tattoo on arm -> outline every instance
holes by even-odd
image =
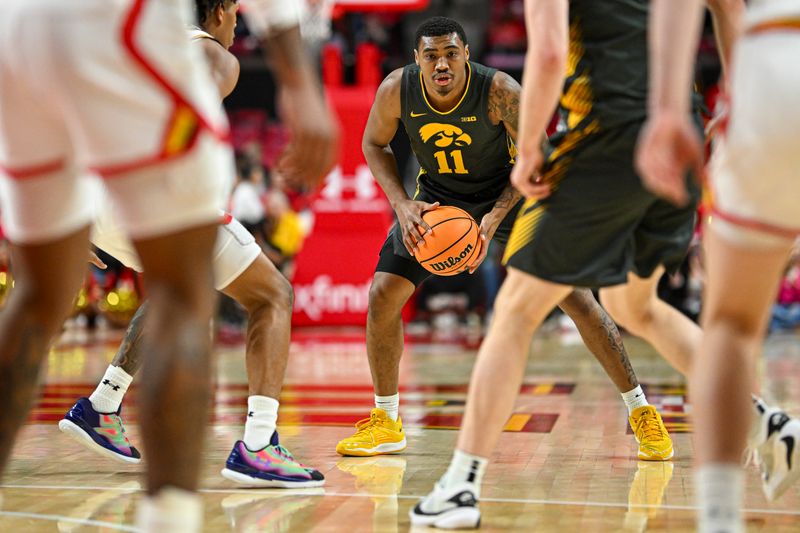
[[[111,364],[120,367],[132,377],[141,366],[141,358],[140,347],[145,315],[148,302],[144,302],[136,312],[129,325],[124,338]]]
[[[489,99],[489,114],[498,120],[503,122],[515,138],[518,129],[520,94],[521,89],[518,83],[511,77],[502,73],[498,73],[498,76],[502,75],[498,83],[493,83]]]
[[[521,195],[510,183],[502,192],[494,205],[494,209],[500,209],[509,210],[521,199]]]

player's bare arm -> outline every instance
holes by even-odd
[[[524,70],[524,75],[519,122],[518,157],[511,175],[511,183],[528,199],[538,199],[546,197],[550,191],[548,186],[539,182],[539,172],[543,159],[541,143],[541,132],[545,131],[557,104],[562,87],[568,49],[568,20],[569,4],[567,0],[542,1],[525,0],[525,13],[528,41]]]
[[[331,112],[324,100],[323,94],[301,38],[299,26],[293,26],[270,34],[265,38],[272,68],[280,84],[279,103],[282,119],[291,132],[291,140],[278,165],[282,173],[291,184],[313,187],[320,183],[335,164],[338,150],[338,128]]]
[[[703,2],[699,0],[654,0],[651,5],[649,42],[650,52],[649,117],[640,135],[636,150],[635,161],[636,167],[646,187],[652,192],[678,205],[684,205],[689,201],[685,185],[686,169],[693,168],[697,176],[702,175],[703,153],[701,140],[690,119],[690,94],[695,56],[702,22]]]
[[[238,82],[240,71],[240,66],[237,58],[216,41],[211,39],[200,39],[199,42],[209,63],[211,71],[212,78],[219,91],[221,99],[226,98],[233,90]]]
[[[730,64],[734,45],[741,31],[746,4],[744,0],[707,0],[707,6],[711,13],[717,45],[724,73],[729,72]]]
[[[493,124],[498,124],[502,123],[512,140],[516,142],[518,126],[521,87],[517,81],[509,75],[499,70],[494,75],[489,95],[488,110],[489,117]],[[482,248],[479,256],[468,269],[472,274],[480,265],[487,255],[489,242],[492,238],[496,230],[508,213],[518,202],[522,196],[509,182],[496,201],[492,210],[484,216],[480,222]]]
[[[369,116],[362,140],[362,150],[370,170],[387,197],[397,216],[402,235],[403,242],[409,253],[413,252],[431,229],[422,218],[422,213],[438,207],[438,203],[430,204],[409,199],[405,191],[390,144],[399,126],[401,110],[400,97],[401,89],[402,67],[389,74],[378,88]]]

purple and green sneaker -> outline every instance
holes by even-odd
[[[271,439],[270,444],[260,450],[254,451],[249,450],[241,440],[236,442],[226,462],[226,468],[221,471],[222,476],[244,487],[291,488],[304,488],[319,487],[325,484],[324,476],[318,471],[299,463],[288,450],[279,444],[278,432],[274,432]]]
[[[61,431],[89,449],[111,459],[129,464],[138,464],[141,460],[141,454],[128,440],[120,415],[120,409],[115,413],[101,413],[96,411],[88,398],[80,398],[59,423],[58,426]]]

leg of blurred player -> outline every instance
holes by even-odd
[[[0,412],[0,472],[4,466],[12,449],[15,435],[27,416],[29,407],[35,393],[42,360],[46,355],[52,341],[60,331],[64,319],[70,310],[85,275],[86,245],[88,238],[88,226],[54,241],[35,244],[10,244],[11,256],[14,267],[15,286],[9,297],[6,307],[0,314],[0,384],[0,401],[4,407]],[[58,265],[58,275],[54,275],[53,265]]]
[[[686,376],[691,371],[692,361],[699,348],[702,335],[701,328],[684,315],[658,297],[656,291],[658,282],[663,274],[664,268],[658,268],[650,277],[643,279],[632,273],[628,274],[628,283],[620,286],[604,288],[600,290],[600,300],[616,322],[633,334],[647,340],[672,366]]]
[[[696,461],[698,465],[698,496],[701,504],[700,529],[710,531],[724,523],[712,517],[725,517],[728,513],[718,511],[736,511],[727,526],[740,521],[737,510],[743,498],[743,474],[740,463],[751,424],[750,416],[742,416],[751,412],[750,390],[755,386],[755,362],[759,353],[771,305],[788,258],[790,241],[783,246],[754,249],[733,244],[712,230],[706,234],[706,261],[707,283],[703,316],[704,336],[702,348],[705,362],[694,369],[690,383],[690,394],[696,407],[694,418],[697,427],[707,429],[696,433]],[[720,484],[735,485],[739,493],[733,494]],[[738,478],[738,483],[731,483],[730,475]]]

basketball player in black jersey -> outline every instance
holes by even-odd
[[[392,72],[379,87],[363,136],[363,150],[370,169],[388,197],[398,219],[381,250],[370,293],[367,329],[367,348],[375,392],[375,408],[368,419],[358,424],[356,434],[339,442],[336,452],[350,456],[367,456],[401,452],[407,445],[398,411],[399,364],[403,348],[401,309],[419,284],[430,275],[410,254],[430,230],[420,215],[440,205],[454,205],[467,211],[479,222],[483,247],[480,256],[470,271],[474,271],[486,255],[490,239],[505,245],[521,198],[508,181],[516,153],[514,142],[517,133],[520,85],[508,75],[469,60],[469,49],[463,29],[456,21],[438,16],[423,23],[416,32],[415,63]],[[646,401],[625,352],[617,328],[586,288],[570,293],[559,306],[575,321],[585,342],[623,394],[639,444],[639,458],[664,461],[672,456],[672,444],[657,412]],[[408,199],[389,145],[402,121],[421,167],[416,194]]]

